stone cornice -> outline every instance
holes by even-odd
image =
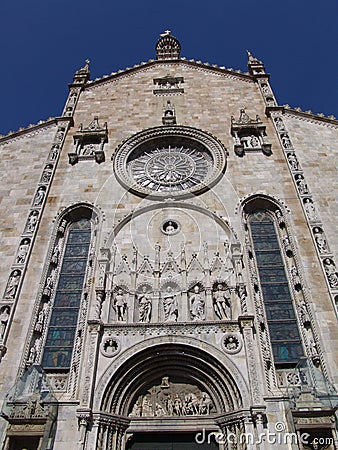
[[[181,65],[181,64],[194,67],[198,69],[206,70],[233,77],[240,78],[246,81],[250,81],[254,82],[254,78],[248,73],[243,73],[239,70],[235,70],[214,64],[204,63],[192,59],[188,60],[184,58],[168,60],[150,60],[146,62],[142,62],[131,67],[126,68],[117,72],[113,72],[109,75],[105,75],[102,77],[88,82],[83,86],[83,90],[93,87],[105,82],[121,78],[141,70],[147,69],[156,65],[162,66],[173,65]]]
[[[293,109],[287,106],[283,106],[283,114],[287,116],[295,116],[297,119],[304,120],[311,122],[315,122],[319,123],[323,125],[329,125],[333,126],[338,127],[338,120],[332,116],[327,117],[321,114],[317,114],[310,112],[302,111],[297,108],[298,109]]]
[[[41,121],[34,125],[30,125],[25,128],[21,128],[14,132],[10,132],[6,135],[0,135],[0,144],[5,143],[10,140],[13,140],[18,138],[22,138],[27,135],[31,134],[35,134],[40,131],[53,125],[57,125],[62,122],[71,122],[73,121],[72,117],[54,117],[49,119],[45,121]]]

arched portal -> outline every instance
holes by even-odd
[[[115,370],[110,379],[102,396],[99,416],[111,419],[113,438],[107,438],[107,427],[103,426],[97,438],[100,445],[96,449],[126,449],[131,450],[159,448],[167,449],[166,443],[170,443],[172,449],[193,449],[201,435],[206,429],[207,435],[226,430],[227,423],[232,426],[236,420],[240,426],[244,427],[244,418],[248,413],[245,407],[247,402],[247,388],[242,392],[244,384],[242,380],[235,380],[234,374],[227,369],[225,359],[215,357],[212,353],[182,342],[167,343],[174,340],[170,337],[167,342],[152,345],[134,354]],[[211,443],[204,447],[210,450],[218,447],[215,443],[215,438],[206,438]],[[199,449],[205,449],[199,442]],[[107,442],[113,442],[110,447]]]

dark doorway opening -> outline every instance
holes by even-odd
[[[134,435],[128,442],[126,450],[218,450],[218,446],[215,442],[214,435],[206,431],[203,439],[203,435],[201,432],[191,433],[139,433]],[[197,443],[196,440],[196,434],[197,436]]]
[[[40,441],[41,437],[39,436],[11,436],[9,440],[9,445],[8,450],[23,450],[21,449],[30,450],[38,450],[39,448]]]

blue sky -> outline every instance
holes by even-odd
[[[113,0],[60,0],[56,2],[45,0],[17,1],[3,0],[1,7],[0,43],[2,62],[2,68],[0,72],[1,90],[0,134],[61,114],[73,73],[82,66],[86,58],[91,59],[91,79],[96,78],[155,57],[154,47],[160,33],[169,28],[180,41],[182,49],[181,56],[232,68],[247,71],[246,48],[264,62],[267,70],[271,75],[271,85],[280,104],[287,104],[317,113],[338,116],[337,68],[338,6],[337,0],[274,0],[216,0],[202,1],[183,0],[157,1],[151,0],[118,2]]]

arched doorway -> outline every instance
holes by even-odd
[[[243,399],[247,394],[247,388],[241,393],[233,375],[226,367],[224,355],[223,361],[198,347],[181,343],[165,343],[156,345],[152,345],[129,358],[113,373],[102,397],[100,412],[106,423],[99,429],[97,437],[97,450],[141,450],[146,449],[169,450],[212,450],[220,448],[215,441],[215,434],[227,429],[227,424],[238,431],[242,426],[244,430],[244,416],[248,413],[243,404]],[[110,429],[106,424],[110,417]],[[241,383],[244,387],[243,380],[236,380]]]

